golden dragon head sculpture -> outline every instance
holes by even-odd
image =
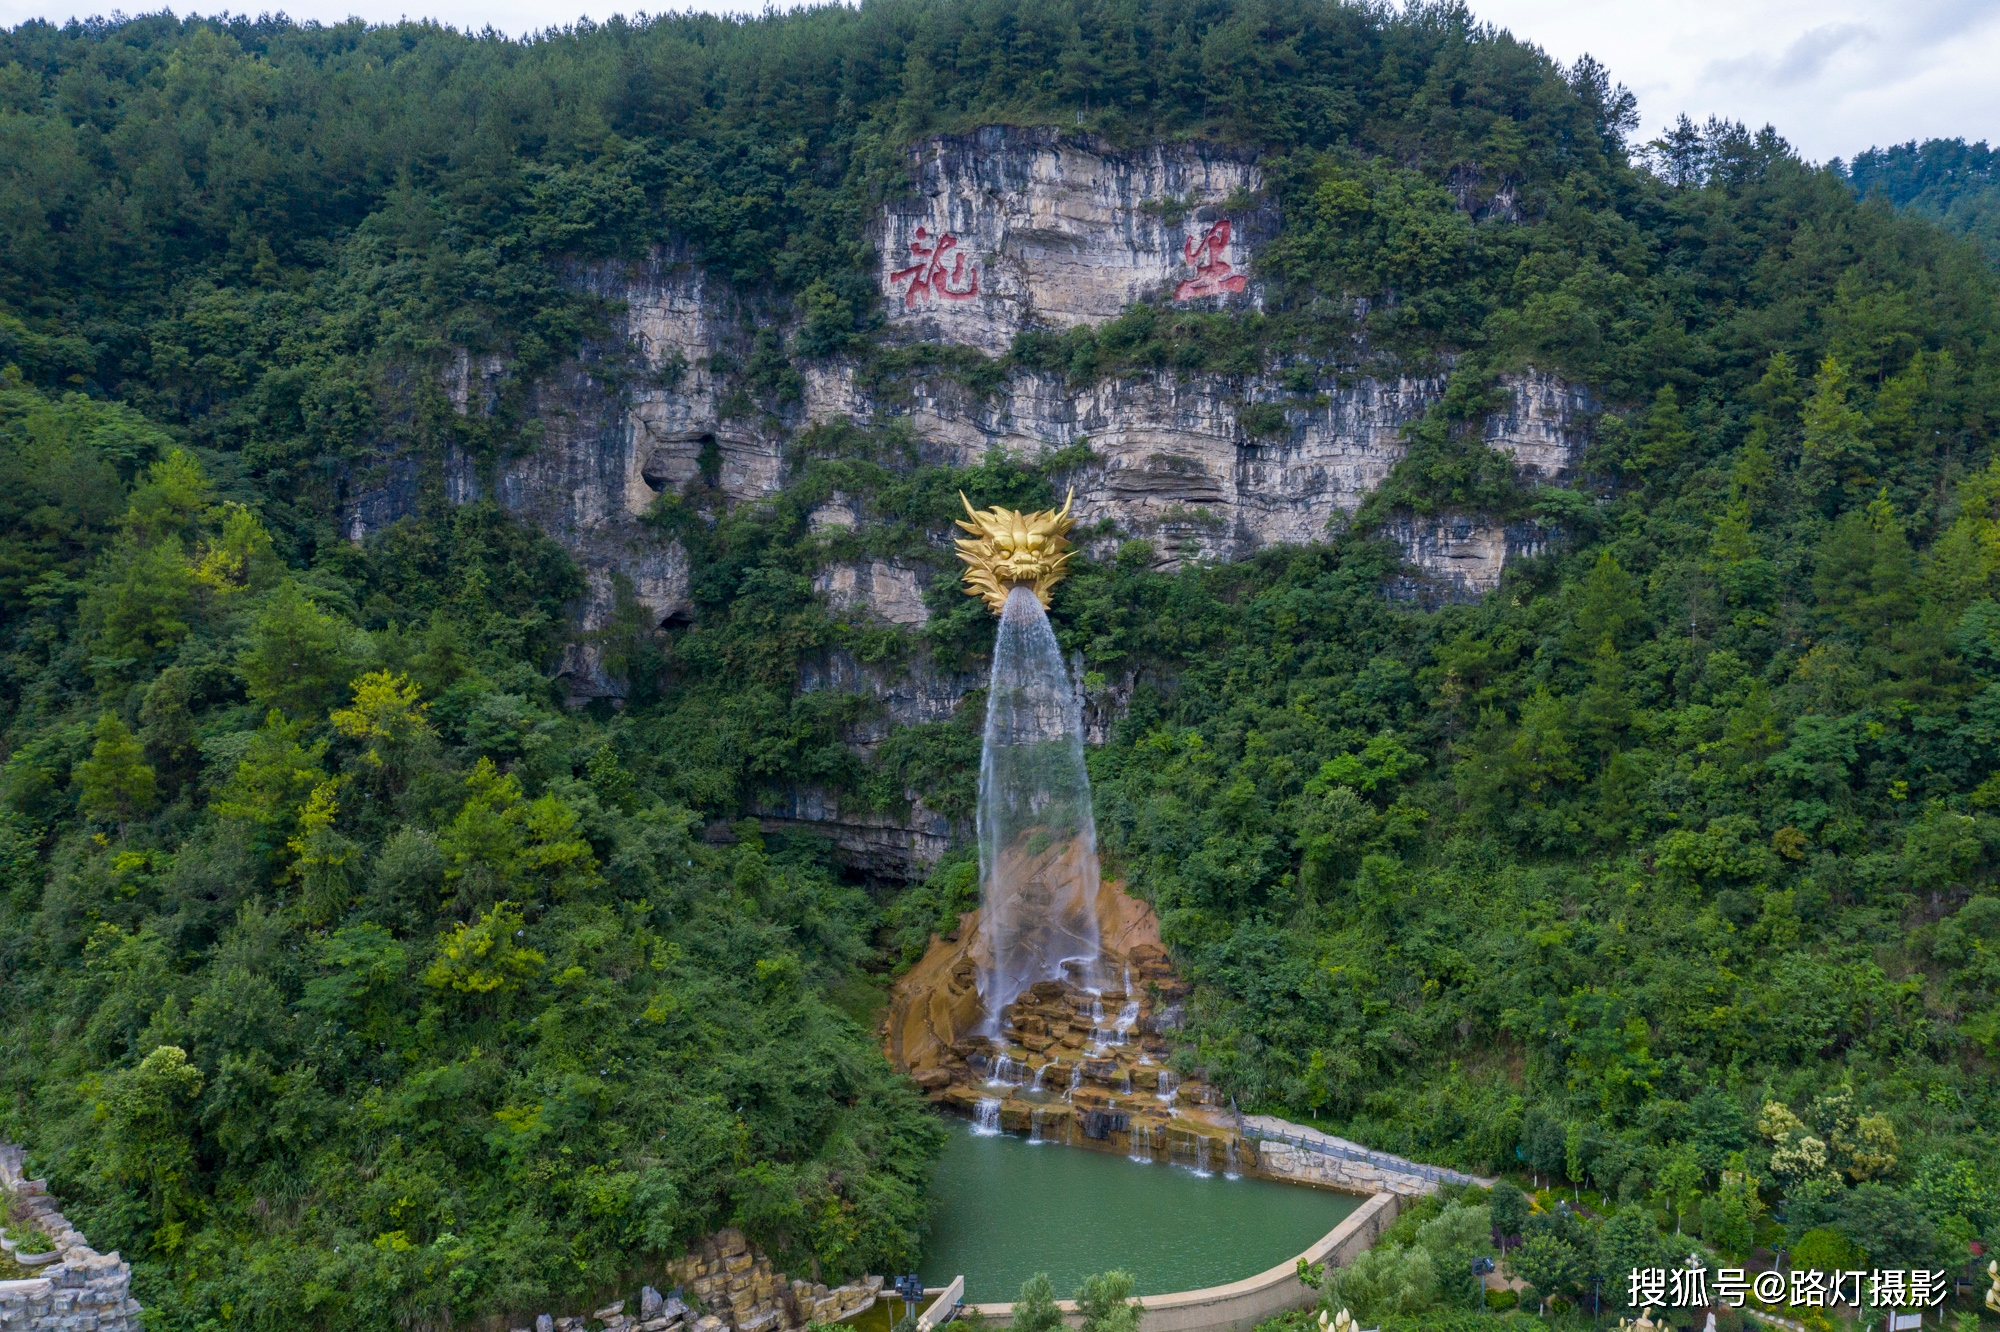
[[[1066,564],[1073,553],[1064,536],[1075,523],[1071,515],[1073,489],[1062,510],[1027,514],[998,507],[976,511],[961,491],[961,500],[971,521],[960,520],[957,525],[973,536],[957,540],[958,556],[970,566],[963,576],[968,595],[981,596],[996,615],[1000,613],[1013,586],[1029,586],[1045,608],[1049,604],[1051,588],[1066,574]]]

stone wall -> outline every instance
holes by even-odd
[[[869,1276],[856,1283],[833,1288],[803,1280],[788,1280],[739,1230],[725,1229],[714,1233],[669,1265],[666,1278],[675,1288],[667,1295],[650,1286],[641,1287],[634,1310],[628,1310],[629,1301],[617,1301],[585,1314],[560,1316],[543,1313],[534,1318],[532,1332],[579,1332],[601,1328],[603,1332],[788,1332],[814,1321],[829,1323],[872,1307],[884,1284],[882,1276]],[[511,1332],[531,1332],[531,1328],[517,1327]]]
[[[11,1219],[36,1225],[52,1239],[60,1258],[28,1279],[0,1281],[0,1331],[19,1332],[142,1332],[141,1307],[129,1294],[130,1270],[116,1252],[99,1255],[64,1217],[43,1181],[24,1178],[24,1148],[0,1143],[0,1196]]]
[[[1423,1196],[1435,1188],[1434,1181],[1367,1161],[1319,1153],[1290,1144],[1264,1141],[1257,1143],[1257,1172],[1264,1176],[1296,1183],[1352,1192],[1387,1193],[1410,1197]]]
[[[1255,1142],[1257,1172],[1265,1177],[1350,1192],[1395,1194],[1411,1198],[1430,1193],[1441,1181],[1490,1187],[1496,1180],[1418,1163],[1270,1116],[1253,1115],[1242,1118],[1247,1142]]]

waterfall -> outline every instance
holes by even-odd
[[[1025,1063],[1003,1054],[995,1062],[991,1075],[987,1080],[988,1086],[1020,1086],[1028,1081],[1028,1070]]]
[[[1083,1077],[1081,1061],[1072,1066],[1070,1080],[1065,1093],[1066,1098],[1072,1096],[1081,1085]]]
[[[971,1131],[978,1136],[998,1136],[1002,1131],[1000,1122],[1001,1100],[997,1098],[980,1098],[977,1104],[974,1123]]]
[[[1031,1090],[1038,1093],[1045,1091],[1045,1077],[1052,1063],[1046,1063],[1036,1068],[1032,1084]]]
[[[1180,1080],[1176,1074],[1169,1070],[1161,1069],[1157,1076],[1157,1098],[1166,1103],[1170,1108],[1174,1105]]]
[[[1044,1141],[1042,1134],[1042,1122],[1044,1111],[1043,1107],[1034,1107],[1030,1114],[1030,1126],[1029,1143],[1038,1144]]]
[[[1083,962],[1086,972],[1099,956],[1100,940],[1095,911],[1099,873],[1088,778],[1082,758],[1081,692],[1066,667],[1043,608],[1030,588],[1016,585],[1007,596],[994,649],[979,785],[977,827],[990,963],[980,982],[990,1035],[998,1033],[1000,1012],[1036,981],[1064,979],[1064,962]]]
[[[1196,1134],[1196,1160],[1195,1173],[1205,1178],[1211,1174],[1210,1165],[1211,1152],[1210,1141],[1206,1135]]]
[[[1152,1162],[1154,1158],[1151,1143],[1151,1128],[1146,1124],[1134,1122],[1130,1130],[1130,1159],[1141,1162]]]
[[[1226,1161],[1224,1173],[1226,1178],[1233,1179],[1240,1178],[1241,1171],[1238,1145],[1236,1138],[1232,1137],[1226,1140]]]
[[[1092,1045],[1099,1048],[1118,1043],[1116,1030],[1107,1030],[1103,1025],[1106,1014],[1101,998],[1093,996],[1091,1003],[1090,1020],[1092,1024],[1090,1038]]]

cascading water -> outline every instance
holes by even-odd
[[[1206,1178],[1210,1173],[1210,1146],[1209,1139],[1204,1135],[1197,1134],[1196,1139],[1196,1162],[1195,1173]]]
[[[1006,596],[994,651],[980,776],[977,824],[990,963],[980,981],[989,1034],[998,1034],[1001,1012],[1036,981],[1064,979],[1066,962],[1082,962],[1085,973],[1101,954],[1095,909],[1099,871],[1088,778],[1083,759],[1080,690],[1067,669],[1041,603],[1031,588],[1016,584]]]
[[[1093,995],[1089,1016],[1091,1023],[1090,1041],[1094,1046],[1101,1047],[1117,1043],[1117,1032],[1104,1028],[1105,1011],[1101,1000]]]
[[[1157,1097],[1171,1107],[1173,1106],[1178,1090],[1180,1080],[1177,1074],[1169,1070],[1161,1069],[1157,1076]]]
[[[1028,1069],[1023,1062],[1006,1055],[1000,1055],[995,1062],[988,1082],[988,1086],[1021,1086],[1029,1080]]]
[[[977,1103],[972,1131],[976,1136],[998,1136],[1002,1131],[1000,1117],[1002,1102],[997,1098],[980,1098]]]

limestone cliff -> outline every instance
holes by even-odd
[[[642,261],[589,265],[575,279],[617,309],[611,339],[530,390],[544,432],[534,452],[481,467],[462,456],[444,460],[444,491],[455,502],[486,495],[553,534],[575,555],[588,584],[563,672],[576,699],[621,695],[591,637],[608,624],[622,595],[662,627],[691,616],[686,553],[640,521],[656,497],[702,481],[732,502],[756,501],[785,485],[787,440],[814,422],[845,418],[866,426],[907,419],[929,463],[970,464],[996,448],[1030,457],[1087,442],[1092,460],[1073,475],[1081,524],[1104,546],[1147,537],[1162,563],[1241,558],[1270,544],[1312,542],[1346,521],[1403,455],[1403,431],[1443,393],[1443,378],[1343,376],[1291,365],[1286,376],[1153,373],[1080,384],[1021,368],[985,394],[939,374],[890,396],[871,391],[853,360],[800,363],[797,401],[758,407],[732,378],[773,316],[683,252],[661,249]],[[910,150],[908,196],[885,203],[873,226],[882,312],[894,336],[954,342],[997,355],[1025,328],[1059,329],[1109,319],[1136,300],[1212,308],[1256,305],[1253,257],[1280,225],[1257,163],[1237,153],[1187,143],[1127,152],[1056,131],[995,128],[929,139]],[[1468,514],[1390,524],[1414,569],[1401,591],[1422,600],[1475,597],[1494,587],[1506,562],[1541,551],[1548,534]],[[1484,436],[1534,482],[1562,481],[1576,469],[1595,404],[1583,388],[1531,371],[1505,381],[1512,403],[1487,421]],[[928,620],[924,591],[938,571],[892,559],[831,564],[814,584],[835,610],[909,628]],[[809,672],[801,687],[859,689],[881,699],[883,724],[947,717],[977,676],[889,675],[830,662]],[[889,836],[803,791],[775,818],[833,825],[861,860],[933,855],[949,838],[934,817]],[[357,542],[415,508],[417,461],[390,456],[355,474],[344,529]],[[461,355],[445,370],[445,391],[458,412],[488,412],[507,366]],[[866,522],[866,496],[824,503],[811,519],[822,532]]]
[[[1251,247],[1276,232],[1276,211],[1259,197],[1263,174],[1253,160],[1206,145],[1162,144],[1126,153],[1054,130],[989,127],[969,135],[932,137],[911,150],[912,195],[885,208],[878,231],[879,274],[890,320],[924,337],[962,343],[1001,355],[1024,327],[1066,328],[1110,319],[1135,302],[1161,298],[1255,304],[1247,269]]]

